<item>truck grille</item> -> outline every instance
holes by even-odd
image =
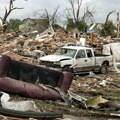
[[[45,61],[41,61],[41,63],[39,64],[44,65],[47,67],[51,67],[58,68],[61,66],[59,65],[54,64],[54,62]]]
[[[45,65],[45,66],[49,67],[53,66],[53,62],[45,61],[41,61],[41,65]]]

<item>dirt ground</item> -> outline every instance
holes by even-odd
[[[88,74],[82,75],[76,75],[73,80],[73,81],[69,90],[87,99],[89,99],[93,97],[101,95],[103,98],[113,102],[117,104],[120,104],[120,74],[119,74],[114,71],[109,71],[109,73],[104,75],[105,74],[96,74],[92,77],[88,77],[90,76]],[[77,106],[70,104],[72,105],[67,105],[64,103],[63,103],[56,101],[57,102],[50,101],[34,100],[37,106],[42,112],[57,111],[61,111],[64,113],[64,117],[62,118],[54,119],[57,120],[113,120],[120,119],[120,110],[115,108],[108,107],[100,110],[101,109],[87,109],[83,108],[80,106],[79,105]],[[29,100],[31,99],[21,97],[16,95],[9,95],[11,96],[11,100],[17,101],[22,100]],[[109,113],[114,113],[119,114],[119,117],[109,115],[111,114]],[[21,120],[23,119],[18,119]]]

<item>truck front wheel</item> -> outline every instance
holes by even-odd
[[[100,71],[102,74],[106,74],[108,71],[108,67],[105,63],[103,64],[102,65],[100,69]]]
[[[69,67],[71,66],[64,66],[63,69],[63,71],[72,72],[73,72],[72,68]]]

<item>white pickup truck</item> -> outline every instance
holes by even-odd
[[[95,54],[95,50],[94,52],[93,48],[84,47],[76,46],[66,46],[59,48],[53,55],[49,55],[39,58],[40,65],[44,65],[45,67],[54,68],[60,70],[62,70],[72,72],[76,74],[87,73],[91,71],[98,71],[104,74],[107,73],[108,69],[108,67],[113,65],[113,59],[112,55]]]

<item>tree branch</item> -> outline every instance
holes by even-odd
[[[8,17],[13,10],[18,9],[24,9],[22,8],[14,7],[13,4],[16,0],[10,0],[9,2],[9,6],[8,10],[5,6],[5,13],[3,18],[2,19],[2,24],[5,24],[6,22],[7,17]]]
[[[115,12],[115,10],[110,12],[109,12],[106,18],[105,22],[105,26],[107,26],[108,20],[110,15],[114,12]]]
[[[74,0],[69,0],[69,2],[71,5],[72,9],[72,13],[75,21],[78,21],[76,19],[75,10],[74,6],[75,2]]]
[[[79,18],[80,10],[82,3],[83,0],[79,1],[80,0],[76,1],[78,2],[77,5],[78,3],[77,13],[76,17],[78,18],[76,18],[78,22]]]
[[[11,11],[15,10],[16,9],[23,9],[25,8],[21,8],[15,7],[16,8],[12,8]]]

